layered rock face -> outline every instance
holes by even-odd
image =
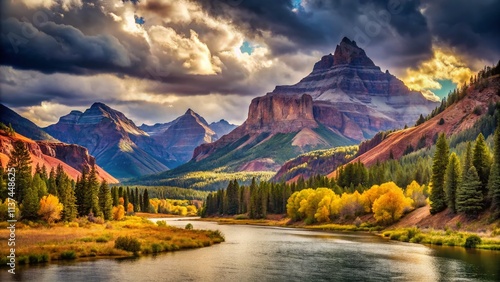
[[[357,46],[355,42],[345,38],[336,48],[334,55],[328,54],[316,63],[311,73],[297,84],[289,86],[278,86],[270,95],[298,95],[305,93],[311,96],[314,102],[314,118],[319,122],[340,132],[347,137],[358,141],[373,136],[377,131],[404,127],[404,125],[413,125],[421,113],[425,115],[437,107],[437,102],[426,99],[421,93],[409,90],[404,83],[388,72],[383,72],[368,58],[363,50]]]
[[[248,144],[259,135],[266,133],[273,135],[280,133],[289,134],[301,132],[308,138],[298,138],[302,141],[282,145],[292,147],[300,143],[302,148],[311,148],[319,143],[326,147],[340,145],[339,139],[331,135],[336,135],[355,143],[371,137],[379,131],[403,127],[407,124],[412,126],[421,114],[427,115],[439,104],[425,98],[421,93],[409,90],[404,83],[388,72],[383,73],[354,41],[344,38],[336,48],[335,53],[324,56],[315,64],[312,72],[297,84],[288,86],[278,86],[270,93],[254,99],[250,106],[247,120],[239,127],[216,142],[202,145],[194,150],[194,161],[200,161],[244,137],[249,136]],[[314,135],[318,130],[327,128],[321,132],[330,136]],[[307,134],[302,131],[308,129]]]

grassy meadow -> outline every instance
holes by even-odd
[[[111,221],[103,224],[91,223],[84,219],[69,223],[45,224],[29,222],[16,224],[16,263],[21,264],[30,264],[41,263],[58,260],[72,260],[80,258],[122,257],[135,256],[186,249],[205,247],[224,242],[224,237],[219,231],[183,229],[169,226],[163,221],[156,224],[144,218],[133,216],[128,216],[122,221]],[[0,228],[0,240],[7,241],[10,232],[2,222]],[[4,267],[7,262],[8,248],[2,248],[0,252],[0,262]]]

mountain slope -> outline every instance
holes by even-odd
[[[190,109],[183,115],[173,121],[163,124],[159,123],[152,126],[144,125],[138,127],[122,113],[113,109],[102,103],[95,103],[84,112],[72,111],[67,115],[60,118],[59,122],[44,129],[60,140],[69,143],[75,143],[88,148],[90,153],[96,157],[97,163],[115,176],[123,179],[161,172],[178,166],[190,160],[194,150],[198,145],[216,140],[218,135],[209,126],[205,119]]]
[[[43,140],[56,141],[56,139],[41,129],[35,124],[29,120],[21,116],[9,108],[0,103],[0,121],[9,127],[9,123],[15,131],[31,139],[36,140]]]
[[[200,144],[213,142],[217,139],[217,135],[209,126],[205,119],[190,109],[188,109],[185,114],[174,120],[166,130],[153,135],[153,139],[165,150],[171,153],[179,164],[184,163],[190,160],[193,154],[194,149]]]
[[[216,133],[219,138],[229,133],[237,127],[236,125],[230,123],[223,119],[221,119],[221,120],[217,122],[213,122],[209,125],[210,129],[211,129]]]
[[[471,85],[465,90],[466,94],[464,98],[446,108],[445,110],[423,123],[417,126],[393,132],[375,146],[351,161],[354,162],[360,161],[369,167],[379,161],[383,161],[389,159],[391,154],[396,160],[402,156],[409,146],[413,148],[418,148],[422,146],[430,146],[433,144],[437,134],[444,133],[448,136],[456,135],[474,126],[484,113],[487,113],[490,105],[500,102],[500,74],[486,79],[484,83]],[[333,176],[335,172],[332,172],[329,176]]]
[[[84,168],[89,169],[96,164],[94,157],[90,156],[85,148],[81,146],[70,144],[66,144],[58,142],[36,141],[30,139],[20,134],[16,133],[12,135],[7,134],[4,130],[0,130],[0,161],[3,167],[7,167],[10,158],[10,154],[13,149],[13,144],[17,141],[21,141],[27,146],[31,157],[33,174],[35,171],[37,164],[41,167],[45,165],[49,172],[52,168],[56,169],[58,165],[62,165],[65,172],[75,181],[81,175],[80,171]],[[116,179],[100,167],[96,166],[97,175],[101,180],[105,180],[109,183],[118,183],[118,180]]]
[[[59,122],[46,128],[45,130],[63,142],[78,144],[87,148],[91,154],[96,158],[98,164],[114,176],[120,178],[125,178],[163,171],[169,169],[165,165],[142,149],[136,143],[149,137],[144,131],[135,126],[133,122],[120,112],[116,111],[101,103],[95,103],[83,113],[78,111],[73,111],[69,114],[60,118]]]
[[[314,67],[312,72],[298,83],[290,86],[279,86],[272,92],[252,100],[246,121],[241,125],[215,142],[201,145],[195,149],[192,161],[174,170],[150,177],[159,179],[179,176],[187,172],[201,170],[215,170],[227,172],[242,171],[277,171],[285,161],[312,150],[323,149],[339,146],[351,145],[372,136],[378,131],[403,127],[407,124],[414,124],[420,114],[430,113],[438,104],[434,101],[428,100],[419,92],[410,91],[402,82],[387,72],[383,73],[354,42],[346,38],[336,47],[335,54],[324,56]]]

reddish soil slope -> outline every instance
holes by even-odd
[[[0,161],[3,167],[6,168],[10,158],[10,152],[12,151],[14,142],[19,140],[23,141],[28,148],[31,157],[33,174],[37,165],[41,166],[45,165],[49,172],[52,168],[56,169],[58,165],[62,165],[64,170],[72,179],[76,180],[80,173],[79,171],[84,167],[90,168],[93,165],[95,165],[95,159],[89,155],[87,150],[83,147],[76,145],[61,143],[52,143],[44,141],[34,141],[22,135],[16,133],[10,137],[5,131],[0,130]],[[105,180],[109,183],[118,183],[118,180],[109,174],[100,167],[96,165],[98,176],[101,180]]]
[[[473,86],[468,88],[466,97],[449,107],[441,113],[429,120],[419,126],[397,131],[391,134],[379,144],[350,162],[356,162],[359,160],[367,166],[375,164],[377,160],[382,161],[388,160],[391,152],[396,159],[400,158],[403,154],[408,145],[412,145],[415,149],[421,138],[425,138],[428,147],[433,143],[433,138],[436,134],[444,132],[447,136],[458,133],[472,127],[478,120],[481,116],[473,112],[477,108],[481,108],[481,113],[487,113],[489,103],[495,103],[500,101],[500,97],[497,90],[500,89],[500,75],[490,78],[489,86],[481,91]],[[443,125],[438,124],[441,118],[445,121]],[[328,176],[333,177],[336,172],[332,172]]]

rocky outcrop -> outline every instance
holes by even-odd
[[[10,135],[0,129],[0,160],[3,167],[7,166],[15,141],[22,141],[28,149],[32,162],[32,169],[34,174],[37,165],[41,167],[44,166],[49,170],[56,169],[60,164],[64,170],[75,182],[81,174],[82,169],[85,168],[89,170],[95,165],[98,176],[100,180],[105,180],[109,183],[118,183],[118,180],[116,179],[100,167],[96,165],[94,157],[90,156],[86,148],[76,145],[67,144],[58,142],[54,143],[43,141],[34,141],[19,134]]]
[[[315,128],[319,126],[314,119],[313,110],[313,102],[311,96],[306,94],[302,95],[275,95],[269,94],[265,96],[253,99],[250,105],[248,117],[244,125],[247,133],[260,133],[264,132],[279,133],[287,133],[300,131],[303,128]]]
[[[40,148],[41,152],[45,155],[53,157],[58,159],[64,162],[74,168],[80,171],[84,168],[89,169],[96,164],[95,162],[95,158],[89,155],[87,149],[81,146],[73,144],[68,144],[57,142],[50,142],[38,141],[37,144]]]

